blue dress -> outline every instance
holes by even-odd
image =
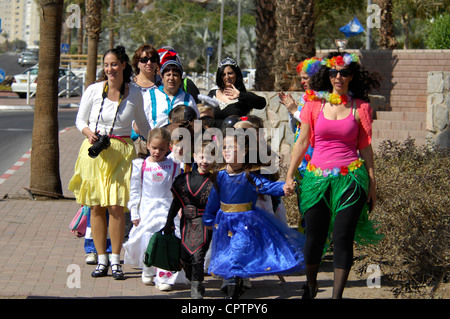
[[[304,243],[304,235],[292,229],[284,223],[276,219],[274,215],[254,207],[259,194],[266,194],[274,196],[284,196],[283,188],[284,182],[273,182],[258,174],[251,174],[257,188],[246,179],[245,172],[238,174],[230,174],[225,170],[220,170],[217,176],[218,191],[214,185],[210,193],[203,217],[204,224],[213,227],[213,235],[211,245],[211,260],[208,272],[226,279],[236,276],[246,278],[277,274],[285,274],[299,271],[304,269],[303,249]]]

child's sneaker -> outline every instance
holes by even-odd
[[[97,257],[97,253],[91,252],[86,255],[86,264],[92,265],[96,265],[98,262]]]
[[[142,282],[146,285],[151,285],[153,281],[153,276],[146,275],[144,271],[142,273]]]
[[[162,283],[160,283],[155,286],[158,290],[163,291],[168,291],[172,290],[172,286],[168,284]]]

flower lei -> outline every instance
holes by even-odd
[[[336,167],[332,169],[327,169],[323,170],[308,162],[306,169],[309,172],[313,172],[314,176],[318,177],[322,176],[324,177],[333,176],[337,177],[340,173],[343,176],[347,175],[350,172],[354,171],[359,168],[364,164],[364,160],[360,158],[347,165],[349,166]]]
[[[321,100],[325,100],[331,103],[332,104],[343,104],[345,105],[348,101],[348,96],[346,95],[341,95],[324,91],[323,91],[306,90],[305,95],[304,93],[303,98],[305,102],[312,101]]]
[[[338,66],[347,66],[351,64],[349,63],[355,62],[355,63],[359,61],[359,59],[357,55],[353,53],[349,54],[348,55],[347,53],[342,56],[336,56],[330,59],[326,59],[326,58],[321,61],[321,64],[326,66],[326,67],[330,68]]]
[[[314,57],[307,59],[299,63],[296,68],[297,73],[300,74],[301,71],[305,72],[308,76],[311,76],[317,72],[318,72],[321,67],[322,64],[321,59]]]

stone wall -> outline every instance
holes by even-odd
[[[288,123],[289,117],[286,107],[279,103],[278,92],[269,92],[259,91],[254,94],[265,97],[267,102],[266,108],[259,110],[256,109],[252,110],[250,114],[258,116],[264,120],[265,128],[269,129],[268,132],[270,133],[271,129],[276,129],[279,137],[279,154],[281,158],[281,162],[289,166],[292,149],[294,142],[294,134],[291,130]],[[289,92],[297,102],[301,99],[302,92]],[[269,144],[270,142],[270,136],[268,136]],[[276,150],[278,145],[274,145]]]
[[[440,72],[435,71],[431,72],[428,72],[428,77],[427,90],[428,94],[427,103],[427,136],[431,141],[433,145],[438,145],[444,147],[450,147],[449,138],[450,131],[449,124],[450,100],[450,72]]]

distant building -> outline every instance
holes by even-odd
[[[6,33],[8,42],[11,42],[18,39],[26,42],[29,49],[38,48],[39,38],[39,16],[38,5],[35,0],[0,0],[0,14],[1,24],[0,43],[4,43],[6,39],[2,34]]]

